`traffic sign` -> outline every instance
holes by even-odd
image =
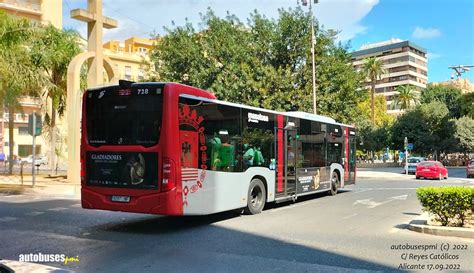
[[[407,147],[409,151],[410,150],[413,150],[413,146],[414,148],[413,143],[408,143]]]

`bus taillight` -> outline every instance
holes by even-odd
[[[174,186],[175,188],[176,174],[176,166],[173,160],[172,160],[168,158],[164,158],[163,161],[163,170],[162,187],[162,191],[164,191],[171,190]]]
[[[83,157],[81,155],[80,160],[80,175],[81,183],[83,183],[85,179],[85,169],[84,164],[85,164],[84,160],[85,161]]]

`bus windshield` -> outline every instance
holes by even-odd
[[[144,92],[143,89],[138,90],[122,89],[117,86],[98,90],[88,91],[86,103],[86,123],[88,143],[93,146],[108,145],[138,145],[149,147],[158,144],[162,119],[163,98],[161,88],[157,88]]]

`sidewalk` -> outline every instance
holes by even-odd
[[[442,236],[450,236],[457,237],[474,239],[474,229],[465,227],[458,227],[436,226],[427,224],[429,217],[428,213],[424,213],[413,220],[408,224],[408,229],[416,232],[435,235]]]
[[[35,181],[35,188],[32,187],[32,176],[24,176],[24,182],[22,186],[20,181],[6,180],[8,181],[0,180],[0,194],[5,195],[13,195],[17,194],[50,196],[76,199],[80,199],[80,193],[81,187],[80,183],[68,183],[66,179],[62,176],[55,177],[51,177],[44,175],[37,175]]]

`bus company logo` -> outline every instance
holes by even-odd
[[[64,254],[44,254],[40,252],[39,253],[19,254],[18,262],[28,262],[33,263],[31,262],[42,263],[62,263],[66,265],[71,262],[79,262],[79,256],[71,257],[68,256]]]
[[[122,155],[116,154],[92,154],[91,157],[91,159],[95,160],[110,161],[118,161],[122,160]]]
[[[105,94],[106,90],[103,90],[102,92],[101,90],[98,96],[98,99],[101,99]]]
[[[269,121],[269,117],[261,114],[260,113],[258,114],[249,112],[248,115],[248,122],[257,123],[259,123],[259,121],[267,122]]]

